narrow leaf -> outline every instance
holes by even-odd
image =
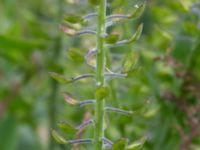
[[[125,150],[125,148],[128,142],[128,139],[123,138],[119,140],[114,143],[111,150]]]
[[[60,144],[68,144],[68,141],[66,140],[58,134],[58,132],[54,130],[51,131],[53,132],[51,132],[54,139]]]

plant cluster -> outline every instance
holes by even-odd
[[[88,52],[85,56],[85,62],[94,69],[93,74],[85,74],[75,77],[71,78],[67,78],[57,73],[53,72],[49,72],[50,76],[59,82],[64,83],[70,83],[78,81],[87,78],[91,78],[95,80],[95,84],[96,88],[95,91],[94,98],[86,100],[79,101],[72,97],[69,93],[65,92],[62,93],[64,98],[67,103],[73,106],[77,106],[82,107],[88,105],[94,106],[95,114],[93,118],[87,120],[80,125],[75,127],[65,122],[58,123],[58,127],[63,130],[75,133],[82,130],[89,125],[93,125],[94,129],[94,138],[67,140],[64,138],[55,130],[52,131],[52,135],[55,139],[55,140],[61,144],[70,144],[74,145],[84,143],[93,143],[96,150],[108,149],[115,150],[132,150],[140,146],[145,142],[145,137],[131,144],[128,144],[128,140],[123,138],[115,142],[107,138],[104,133],[106,128],[105,115],[109,112],[113,112],[125,115],[132,115],[134,111],[125,110],[113,107],[107,106],[106,101],[109,94],[108,80],[115,78],[124,78],[128,77],[133,70],[134,64],[135,63],[134,56],[130,55],[123,62],[121,70],[117,72],[112,71],[108,66],[106,61],[107,57],[107,53],[110,53],[108,48],[112,48],[125,45],[131,44],[137,41],[141,35],[143,27],[143,24],[140,24],[137,29],[133,36],[128,39],[120,40],[118,34],[108,34],[107,31],[108,27],[116,25],[117,23],[132,19],[136,19],[141,16],[145,8],[146,2],[139,5],[135,5],[132,13],[128,14],[115,14],[107,15],[107,6],[108,2],[105,0],[89,0],[90,4],[97,8],[97,12],[91,13],[85,16],[67,14],[64,18],[64,22],[60,25],[60,29],[65,33],[70,36],[90,34],[94,35],[96,38],[96,47]],[[96,18],[98,24],[90,26],[90,21],[94,18]]]

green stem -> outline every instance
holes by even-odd
[[[106,52],[104,48],[104,40],[103,36],[105,35],[106,31],[105,22],[106,24],[106,5],[107,1],[105,0],[100,0],[100,5],[99,3],[98,9],[97,34],[97,50],[98,48],[97,56],[97,60],[96,79],[96,84],[97,88],[101,87],[105,85],[105,80],[104,73],[106,61]],[[105,99],[101,99],[103,100],[96,100],[95,111],[95,134],[95,150],[102,150],[103,148],[103,142],[102,140],[104,136],[104,118],[105,110],[104,112]]]

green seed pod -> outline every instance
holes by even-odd
[[[59,82],[62,83],[70,83],[73,81],[70,79],[66,79],[64,76],[54,72],[49,72],[48,74],[54,79]]]
[[[139,5],[135,5],[135,10],[130,14],[129,18],[132,19],[132,18],[136,19],[140,17],[143,13],[145,9],[146,5],[146,0],[143,4]]]
[[[77,15],[66,15],[64,18],[65,21],[72,23],[81,23],[83,20],[81,16]]]
[[[76,133],[77,130],[75,130],[77,129],[68,123],[66,122],[60,122],[59,124],[58,122],[58,127],[64,131],[64,132],[68,134],[71,133],[73,134]]]
[[[54,130],[52,130],[52,135],[55,140],[60,144],[68,144],[68,141],[66,140],[58,134],[58,132]]]

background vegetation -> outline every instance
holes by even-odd
[[[142,137],[148,137],[142,149],[147,150],[199,150],[200,148],[200,69],[200,3],[196,0],[149,0],[144,14],[139,20],[135,20],[125,23],[121,23],[115,28],[110,28],[109,32],[119,33],[124,36],[119,38],[129,38],[136,29],[135,27],[142,21],[144,24],[144,30],[141,39],[135,44],[111,49],[112,55],[111,68],[116,70],[119,69],[124,59],[127,59],[127,52],[134,52],[135,62],[135,67],[133,71],[127,79],[111,80],[110,85],[111,92],[108,103],[118,107],[130,110],[139,110],[136,114],[130,117],[113,114],[109,114],[108,121],[109,127],[106,131],[106,136],[115,141],[121,137],[127,137],[131,142],[139,139]],[[60,31],[58,27],[66,13],[72,13],[87,14],[95,9],[84,0],[1,0],[0,3],[0,150],[48,150],[71,149],[71,146],[62,146],[56,143],[51,139],[50,132],[50,128],[56,128],[56,124],[60,121],[67,121],[72,124],[77,125],[91,116],[93,112],[87,108],[73,108],[65,103],[60,93],[66,91],[70,93],[78,99],[87,99],[93,97],[94,88],[91,80],[77,82],[72,85],[62,85],[51,79],[48,75],[48,71],[54,71],[63,74],[67,77],[75,76],[81,74],[91,72],[91,68],[88,67],[84,61],[84,55],[88,50],[94,46],[95,42],[92,36],[85,37],[69,37]],[[140,0],[109,0],[109,13],[114,12],[121,12],[128,13],[133,8],[134,4],[142,3]],[[81,135],[83,138],[94,135],[89,126]],[[68,138],[74,138],[74,134],[63,134]],[[74,52],[72,47],[78,48]]]

